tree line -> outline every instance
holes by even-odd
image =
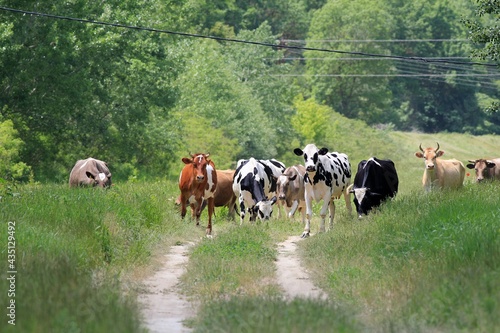
[[[231,167],[236,159],[249,157],[266,158],[287,156],[291,143],[300,145],[311,139],[319,143],[325,135],[325,125],[334,113],[364,121],[370,126],[407,131],[439,132],[500,133],[500,114],[488,111],[498,98],[498,68],[474,63],[471,54],[481,59],[499,61],[487,53],[494,53],[494,37],[480,32],[494,22],[499,8],[475,6],[467,0],[417,0],[410,2],[395,0],[373,1],[282,0],[260,1],[225,0],[207,1],[113,0],[104,2],[3,0],[3,7],[100,22],[119,23],[117,27],[0,10],[0,177],[21,180],[64,181],[76,160],[90,156],[111,161],[114,175],[127,179],[163,176],[173,171],[181,156],[200,151],[217,152],[220,168]],[[142,29],[136,27],[216,37],[221,39],[199,38]],[[227,39],[265,43],[276,47],[231,42]],[[433,61],[455,59],[456,63]],[[400,59],[386,57],[392,55],[404,57]],[[464,78],[463,72],[475,74]]]

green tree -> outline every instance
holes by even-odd
[[[276,147],[269,142],[276,142],[276,134],[262,108],[259,101],[254,95],[250,87],[238,79],[237,73],[241,71],[236,62],[222,52],[222,46],[217,42],[210,40],[186,41],[179,45],[183,50],[184,62],[182,72],[176,81],[179,97],[176,107],[176,116],[183,125],[182,132],[183,137],[195,135],[200,131],[208,131],[205,142],[199,149],[206,148],[214,157],[218,154],[228,157],[230,151],[230,161],[234,163],[238,158],[247,158],[251,156],[258,158],[270,158],[276,156]],[[192,129],[187,125],[196,123],[206,126]],[[179,148],[184,155],[187,149],[196,149],[196,147]],[[222,133],[226,139],[215,138]],[[228,142],[230,146],[219,145]],[[229,161],[221,161],[225,166]],[[207,136],[211,136],[210,141]]]
[[[17,132],[13,127],[13,123],[11,120],[0,122],[0,179],[14,180],[19,181],[28,181],[31,175],[31,168],[23,162],[20,159],[19,153],[24,143],[18,136]]]
[[[313,97],[306,100],[305,101],[303,96],[299,94],[294,101],[294,106],[296,110],[296,114],[292,118],[291,122],[296,132],[299,133],[303,140],[299,143],[302,145],[309,143],[314,143],[318,145],[325,145],[326,132],[328,125],[328,121],[332,112],[330,107],[323,105],[319,105]]]
[[[476,134],[483,127],[484,117],[477,104],[476,93],[480,87],[465,81],[459,77],[454,75],[459,67],[445,64],[420,62],[398,61],[394,66],[401,72],[411,74],[446,75],[448,77],[396,77],[391,80],[390,88],[394,95],[392,109],[400,109],[399,121],[395,122],[399,129],[406,130],[420,130],[426,132],[450,131],[455,132],[469,131]],[[391,52],[399,56],[430,58],[462,57],[468,53],[468,45],[464,43],[456,43],[451,40],[465,38],[465,32],[462,26],[458,24],[460,15],[468,10],[467,6],[465,1],[459,1],[437,0],[432,2],[420,0],[409,2],[401,0],[391,0],[390,11],[396,22],[394,37],[398,40],[424,40],[420,42],[404,42],[391,44]]]
[[[473,19],[471,18],[462,20],[469,31],[469,38],[479,46],[471,52],[472,56],[484,60],[490,60],[495,62],[500,65],[500,32],[499,28],[500,16],[500,3],[496,1],[476,0],[477,6],[475,13],[478,18]],[[485,109],[491,112],[498,112],[500,109],[500,102],[498,102],[498,96],[496,96],[495,100],[488,104],[488,105]]]
[[[391,72],[390,64],[386,61],[355,58],[346,52],[361,52],[375,54],[389,54],[389,50],[384,46],[380,44],[361,42],[354,42],[378,39],[390,39],[393,31],[394,20],[388,11],[386,2],[366,0],[356,1],[342,0],[338,1],[329,1],[319,10],[314,12],[309,31],[307,47],[335,50],[345,53],[331,53],[316,51],[305,51],[307,71],[310,81],[313,95],[318,102],[327,104],[335,110],[344,115],[351,118],[362,118],[370,124],[391,122],[393,117],[388,111],[391,98],[390,92],[387,88],[388,80],[383,74]],[[377,77],[362,76],[367,74],[382,75]]]

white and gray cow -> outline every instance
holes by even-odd
[[[306,215],[307,219],[302,238],[310,236],[310,222],[312,214],[312,200],[318,201],[323,200],[323,205],[320,211],[321,220],[319,232],[325,232],[325,220],[328,207],[330,214],[329,228],[332,229],[335,212],[335,205],[334,200],[343,195],[345,200],[349,215],[351,215],[352,209],[347,188],[350,184],[351,172],[351,167],[347,155],[343,153],[333,152],[328,152],[327,148],[318,149],[314,144],[308,144],[303,150],[299,148],[294,149],[294,153],[298,156],[303,156],[305,163],[306,172],[305,179],[305,189]]]
[[[304,179],[306,172],[305,166],[299,164],[289,167],[278,177],[277,186],[278,199],[282,204],[286,213],[289,218],[293,217],[297,209],[299,209],[302,215],[302,223],[305,223],[306,208],[305,199],[305,188]]]
[[[78,160],[72,169],[70,173],[69,182],[69,187],[87,186],[108,188],[112,185],[111,177],[111,173],[106,162],[96,159],[90,157],[86,159],[82,160]]]
[[[245,207],[250,211],[250,222],[256,221],[257,216],[262,220],[266,220],[270,218],[272,213],[272,209],[277,200],[275,195],[269,200],[269,196],[274,193],[272,192],[274,182],[274,191],[276,191],[276,180],[272,174],[274,173],[269,166],[267,171],[264,163],[253,158],[249,158],[251,159],[238,161],[233,181],[233,190],[239,203],[240,211],[240,224],[242,224],[245,216]]]

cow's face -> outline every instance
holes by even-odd
[[[278,199],[281,200],[286,200],[286,197],[289,190],[289,186],[290,182],[293,182],[297,177],[297,175],[290,175],[284,174],[280,176],[279,176],[277,180],[277,187]]]
[[[495,163],[491,161],[482,159],[477,159],[479,160],[469,160],[470,163],[466,166],[470,169],[474,169],[475,171],[476,182],[481,182],[485,179],[489,178],[489,169],[495,167]]]
[[[111,173],[102,173],[94,174],[88,171],[86,173],[87,177],[93,180],[93,182],[92,186],[97,187],[106,188],[110,187],[112,183],[111,180]]]
[[[270,200],[266,200],[258,202],[254,207],[254,211],[257,215],[259,219],[263,220],[267,220],[271,218],[273,206],[277,199],[278,198],[274,197]]]
[[[196,155],[191,155],[191,159],[187,158],[183,158],[182,161],[186,164],[192,164],[195,171],[195,180],[199,183],[203,182],[206,178],[207,174],[207,165],[209,164],[210,160],[208,159],[209,155],[210,154],[194,154]]]
[[[327,147],[319,149],[313,144],[308,144],[303,150],[299,148],[294,149],[294,153],[298,156],[303,156],[304,160],[304,165],[307,172],[316,172],[320,154],[321,155],[325,155],[328,151]]]
[[[416,151],[415,156],[419,158],[423,158],[424,160],[426,170],[433,171],[436,163],[436,158],[441,157],[444,153],[444,151],[440,151],[439,148],[439,144],[438,144],[436,149],[435,149],[431,147],[425,149],[422,149],[421,144],[419,147],[421,152],[417,152]]]

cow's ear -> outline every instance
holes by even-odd
[[[436,157],[442,157],[440,156],[444,155],[445,152],[443,151],[438,151],[438,154],[437,152]]]
[[[294,152],[297,156],[301,156],[303,155],[303,151],[299,148],[295,148],[294,151]]]
[[[276,204],[277,198],[276,196],[272,196],[274,197],[269,201],[271,201],[271,205],[274,205],[275,202]]]
[[[470,163],[470,164],[465,165],[468,167],[466,168],[473,169],[475,168],[475,164]]]
[[[95,176],[91,173],[88,171],[86,173],[87,177],[95,180]]]
[[[415,155],[417,158],[422,158],[425,156],[420,152],[416,152]]]
[[[191,159],[187,158],[183,157],[185,158],[182,158],[182,162],[185,164],[190,164],[194,161]]]
[[[486,164],[488,168],[492,168],[495,167],[496,164],[494,162],[490,161],[486,161]]]
[[[320,155],[324,155],[328,153],[328,148],[322,147],[324,148],[319,149],[318,154]]]

